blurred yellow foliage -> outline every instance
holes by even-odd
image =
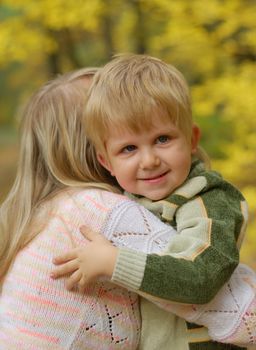
[[[47,0],[23,0],[25,1],[17,0],[4,0],[3,3],[13,9],[20,10],[22,15],[26,20],[35,22],[51,29],[59,29],[65,27],[78,27],[90,29],[95,29],[97,25],[97,20],[102,8],[102,1],[98,0],[91,1],[89,0],[76,0],[75,2],[62,0],[53,0],[55,1]]]
[[[37,53],[42,51],[42,46],[45,53],[50,52],[54,50],[56,46],[53,40],[46,35],[36,26],[28,25],[22,21],[17,18],[10,18],[1,24],[0,31],[0,49],[1,53],[0,58],[0,64],[7,65],[13,61],[20,62],[25,62],[30,60],[31,56]]]
[[[31,90],[35,85],[59,72],[85,65],[98,65],[107,61],[115,53],[132,51],[143,52],[159,57],[175,65],[183,72],[191,87],[194,117],[197,122],[202,124],[203,133],[202,142],[213,161],[213,168],[221,172],[229,180],[237,185],[245,195],[249,203],[250,211],[250,222],[248,232],[242,251],[242,258],[253,265],[256,260],[256,137],[256,17],[256,2],[248,0],[212,0],[207,2],[199,0],[188,1],[184,0],[78,0],[73,2],[65,0],[2,0],[0,7],[0,65],[6,69],[17,62],[21,65],[19,71],[11,71],[7,78],[10,90],[19,85]],[[7,100],[5,96],[0,102],[1,111],[6,111],[5,105]],[[4,115],[0,115],[0,122],[7,119]],[[25,89],[18,95],[23,97],[26,93]]]

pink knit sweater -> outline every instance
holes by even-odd
[[[96,231],[100,231],[116,245],[136,249],[145,253],[137,263],[138,271],[134,265],[134,284],[137,284],[136,278],[141,279],[140,275],[148,252],[158,253],[164,250],[175,231],[169,226],[165,225],[151,213],[136,203],[122,196],[105,191],[103,190],[64,190],[41,209],[47,213],[47,223],[44,228],[26,248],[19,252],[4,282],[0,300],[0,350],[7,350],[113,350],[118,349],[135,350],[139,342],[141,322],[137,295],[102,279],[88,287],[84,293],[77,291],[67,291],[64,284],[64,279],[53,280],[49,277],[53,267],[52,258],[77,245],[86,245],[86,241],[79,231],[79,227],[84,224]],[[255,285],[250,288],[250,284],[255,282],[255,276],[241,266],[210,304],[199,306],[180,305],[153,298],[153,301],[161,307],[186,319],[208,327],[213,338],[225,341],[224,336],[228,332],[231,341],[244,340],[248,318],[243,323],[244,315],[249,309],[250,323],[255,321]],[[234,307],[234,300],[240,300],[235,317],[222,312],[223,307]],[[218,314],[212,314],[212,310],[219,310]],[[250,282],[245,284],[247,273]],[[153,297],[144,295],[149,299]]]
[[[19,252],[5,280],[0,300],[0,350],[45,350],[84,349],[89,350],[136,349],[140,334],[140,319],[137,295],[103,280],[93,284],[82,294],[77,291],[67,291],[64,285],[64,279],[57,281],[50,278],[50,273],[53,268],[52,258],[76,245],[84,245],[86,241],[79,232],[79,225],[86,224],[95,230],[103,229],[109,213],[114,208],[127,200],[123,197],[103,191],[89,190],[63,192],[50,203],[53,209],[49,212],[47,225],[44,229],[26,248]]]
[[[143,247],[153,251],[161,250],[157,237],[153,240],[149,239],[145,246],[145,236],[153,235],[151,229],[156,232],[156,237],[162,236],[161,242],[167,243],[171,229],[157,229],[158,220],[152,214],[148,213],[153,222],[148,224],[146,210],[142,209],[135,203],[122,196],[107,192],[108,191],[92,190],[67,190],[57,195],[43,210],[48,209],[47,224],[31,243],[17,255],[15,261],[4,282],[0,302],[0,350],[48,350],[80,349],[87,350],[136,349],[139,341],[140,333],[140,318],[137,294],[128,291],[105,280],[101,280],[91,286],[82,294],[77,291],[67,291],[64,284],[64,279],[54,280],[49,277],[53,267],[52,258],[77,245],[83,245],[87,242],[79,232],[79,227],[84,224],[97,231],[101,231],[119,245],[130,246],[134,245],[134,235],[137,235],[137,248]],[[128,213],[127,218],[135,219],[136,213],[141,222],[135,220],[139,231],[131,232],[127,220],[123,219],[123,224],[126,228],[122,235],[116,236],[114,232],[115,221],[120,221],[123,217],[122,213]],[[107,224],[113,212],[118,213],[112,221],[113,231]]]

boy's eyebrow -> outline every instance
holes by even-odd
[[[140,133],[139,132],[137,133],[135,132],[131,134],[131,140],[128,136],[126,140],[122,139],[121,139],[121,135],[120,138],[120,139],[116,138],[113,140],[112,141],[112,145],[113,143],[115,147],[119,147],[124,146],[128,144],[132,143],[137,140],[133,138],[140,137]],[[177,126],[169,126],[169,127],[161,129],[157,131],[154,132],[156,133],[153,133],[152,137],[157,137],[161,135],[164,135],[175,132],[179,129],[178,128]]]
[[[112,146],[116,147],[120,148],[118,147],[123,147],[129,144],[133,143],[134,142],[127,140],[129,141],[123,140],[118,140],[116,139],[112,141]]]

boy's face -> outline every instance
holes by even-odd
[[[170,121],[161,120],[156,123],[148,130],[135,133],[127,129],[112,128],[105,143],[106,151],[106,155],[98,153],[98,159],[103,166],[114,176],[122,188],[131,193],[141,195],[152,200],[159,200],[165,198],[170,194],[185,181],[189,173],[191,165],[191,155],[196,152],[200,134],[198,126],[193,126],[191,142],[188,140],[180,129]]]

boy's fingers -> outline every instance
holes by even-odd
[[[94,231],[90,228],[86,226],[85,227],[84,225],[80,227],[80,231],[83,235],[84,237],[90,241],[97,239],[97,238],[99,235],[100,234]]]
[[[80,280],[82,276],[81,272],[79,270],[75,271],[67,280],[66,283],[66,287],[68,290],[72,290],[77,283],[78,285],[78,283]]]
[[[78,266],[77,265],[77,261],[73,260],[72,260],[56,268],[52,271],[50,275],[52,279],[53,278],[56,279],[65,275],[72,273],[77,270]]]
[[[90,281],[86,281],[85,275],[84,277],[83,275],[78,283],[78,288],[81,293],[84,293],[85,290],[87,285],[89,282]]]
[[[53,258],[53,263],[56,265],[65,263],[76,258],[77,257],[76,250],[72,249],[74,250],[71,250],[67,252]]]

